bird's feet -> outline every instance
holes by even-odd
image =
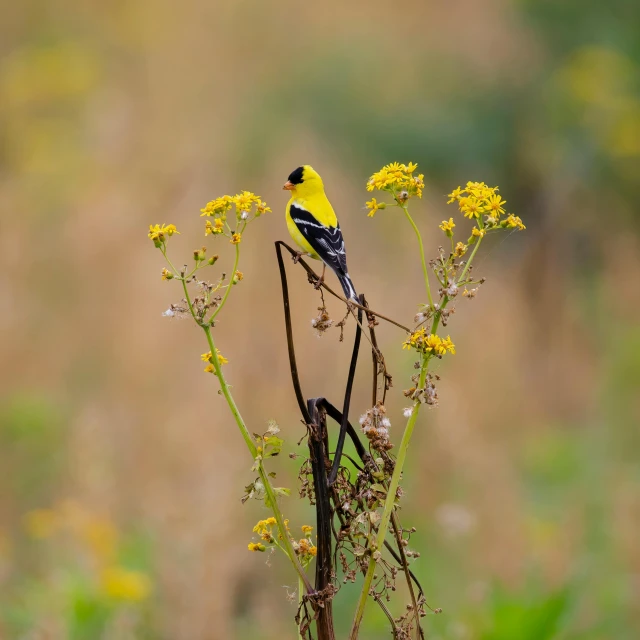
[[[297,264],[304,254],[304,252],[298,251],[296,251],[292,258],[294,264]]]
[[[313,285],[315,290],[319,290],[322,286],[324,282],[324,272],[323,275],[317,278],[314,283]]]

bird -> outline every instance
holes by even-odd
[[[318,173],[309,165],[303,165],[292,171],[282,189],[292,192],[286,207],[286,218],[288,230],[292,238],[302,250],[301,254],[323,261],[323,273],[318,284],[323,282],[326,266],[330,267],[338,278],[347,299],[358,302],[358,297],[347,268],[345,245],[337,217],[331,204],[325,193],[323,181]]]

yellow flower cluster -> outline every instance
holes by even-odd
[[[301,556],[305,559],[309,560],[313,557],[317,555],[317,549],[315,545],[307,538],[301,538],[294,546],[299,556]]]
[[[277,524],[276,517],[270,517],[264,520],[261,520],[254,526],[253,531],[255,533],[262,534],[269,530],[273,526]]]
[[[261,198],[253,193],[248,191],[244,191],[233,196],[225,195],[208,202],[206,206],[201,209],[201,216],[221,216],[223,220],[226,220],[226,214],[235,204],[237,220],[247,220],[249,216],[244,214],[249,214],[255,204],[255,216],[258,217],[263,214],[271,212],[271,210]]]
[[[468,244],[473,244],[477,238],[482,238],[489,231],[504,228],[523,230],[526,228],[521,219],[513,214],[508,214],[506,218],[501,221],[501,217],[505,212],[504,206],[506,202],[498,193],[498,187],[489,187],[483,182],[467,182],[464,188],[459,186],[449,194],[447,204],[457,203],[460,211],[467,218],[477,220],[478,227],[472,230],[472,236],[468,239]],[[447,231],[441,224],[440,228],[450,237],[451,230]]]
[[[478,218],[483,214],[489,215],[496,220],[505,212],[503,206],[506,203],[497,192],[499,187],[489,187],[483,182],[467,182],[466,186],[463,190],[459,185],[453,192],[449,194],[447,204],[457,202],[460,210],[466,218]]]
[[[416,176],[412,175],[416,170],[418,165],[411,162],[407,165],[395,162],[385,166],[369,178],[366,187],[368,191],[378,190],[393,193],[396,198],[402,202],[413,196],[422,197],[424,186],[424,174]],[[372,209],[368,202],[367,204],[368,208]],[[383,208],[378,205],[377,208]]]
[[[206,221],[205,226],[205,235],[213,235],[222,234],[224,231],[224,220],[221,218],[216,218],[213,224],[208,220]]]
[[[170,237],[174,234],[179,234],[175,225],[171,224],[167,225],[163,224],[161,225],[157,224],[155,225],[150,225],[149,229],[148,236],[154,243],[156,247],[160,247],[166,241],[166,237]]]
[[[243,191],[233,196],[225,195],[208,202],[206,206],[201,209],[201,216],[215,217],[213,222],[207,220],[205,226],[205,235],[218,235],[223,234],[227,236],[232,244],[240,244],[245,225],[253,219],[272,211],[260,197],[250,191]],[[239,226],[235,231],[227,222],[227,212],[235,206],[236,221]]]
[[[212,353],[210,350],[209,352],[201,354],[201,360],[204,362],[210,363],[205,367],[204,371],[208,373],[216,373],[213,364],[211,363]],[[220,350],[216,348],[216,352],[218,359],[220,365],[228,364],[229,360],[221,354]]]
[[[434,334],[427,334],[425,328],[420,328],[412,333],[403,344],[403,349],[415,349],[421,353],[434,355],[440,357],[444,355],[448,352],[452,354],[456,353],[454,344],[449,336],[443,339]]]
[[[259,534],[263,542],[272,543],[275,541],[272,528],[277,525],[277,521],[275,517],[270,517],[260,521],[253,527],[253,532]],[[249,543],[248,548],[251,551],[264,551],[266,547],[261,543]]]

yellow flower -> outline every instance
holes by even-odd
[[[451,237],[454,227],[456,226],[453,220],[453,218],[451,218],[447,221],[443,220],[439,227],[443,232],[445,232],[448,237]]]
[[[441,344],[445,349],[445,350],[450,352],[451,354],[455,355],[456,352],[454,343],[451,340],[450,336],[447,336],[446,338],[442,340]]]
[[[463,256],[466,253],[468,246],[461,242],[458,242],[455,247],[454,254],[455,257],[459,257]]]
[[[447,351],[455,354],[455,346],[451,341],[449,336],[444,340],[434,334],[427,335],[425,329],[421,328],[412,333],[403,344],[403,348],[414,348],[420,352],[426,354],[432,354],[438,356],[446,355]]]
[[[216,218],[213,224],[208,220],[206,221],[205,228],[205,236],[211,234],[217,235],[218,234],[222,234],[224,231],[224,222],[222,218]]]
[[[59,527],[60,522],[58,516],[54,510],[50,509],[37,509],[27,513],[24,518],[25,529],[31,537],[40,539],[47,538],[54,534]]]
[[[424,174],[420,174],[416,177],[411,177],[409,181],[409,188],[410,192],[415,192],[415,195],[419,198],[423,197],[422,196],[424,185]]]
[[[230,243],[235,244],[239,244],[241,241],[241,234],[237,233],[234,233],[231,238],[230,241]]]
[[[466,196],[459,199],[459,205],[460,209],[464,216],[470,218],[470,219],[474,217],[477,218],[483,213],[484,209],[481,204],[475,196]]]
[[[411,174],[418,168],[418,164],[416,163],[409,162],[407,166],[403,169],[407,172],[405,173]]]
[[[161,225],[157,224],[155,225],[150,225],[148,235],[149,238],[153,240],[155,245],[158,247],[165,242],[165,236],[171,237],[174,233],[179,234],[174,224],[165,225],[163,224]]]
[[[509,214],[507,218],[501,224],[507,228],[516,228],[519,230],[525,230],[526,228],[521,219],[513,214]]]
[[[317,554],[317,549],[315,545],[310,546],[310,547],[308,551],[309,555],[314,556],[314,558]]]
[[[174,275],[173,273],[165,268],[163,268],[161,273],[162,279],[163,280],[168,280],[173,279]]]
[[[477,228],[479,227],[474,227],[472,230],[472,236],[475,236],[481,238],[485,236],[486,235],[486,231],[484,228],[482,229]]]
[[[233,284],[237,284],[239,282],[243,280],[244,276],[243,272],[240,271],[236,271],[232,280]]]
[[[440,337],[434,334],[430,334],[432,335],[427,336],[424,342],[424,351],[433,353],[436,355],[444,355],[446,352],[446,348],[442,345],[442,341]]]
[[[366,202],[366,206],[369,210],[368,217],[373,217],[377,210],[381,210],[386,208],[386,203],[378,203],[376,198],[372,198],[371,201]]]
[[[259,216],[265,213],[267,213],[271,212],[271,208],[267,206],[265,202],[259,201],[258,202],[256,206],[256,216]]]
[[[201,216],[210,216],[223,214],[231,208],[233,201],[232,196],[224,195],[208,203],[201,211]]]
[[[249,543],[248,546],[248,550],[252,552],[261,551],[259,552],[263,552],[267,549],[266,548],[263,544],[259,543]]]
[[[421,196],[423,184],[423,174],[415,178],[411,175],[417,168],[417,164],[411,162],[407,165],[396,162],[387,165],[371,176],[367,183],[367,190],[372,191],[375,189],[387,191],[405,189],[410,192],[410,195],[416,195]]]
[[[216,348],[216,352],[218,359],[220,365],[228,364],[229,360],[221,354],[220,350]],[[210,362],[212,357],[211,351],[201,354],[201,360],[204,362]],[[216,371],[211,363],[203,370],[209,373],[213,373]]]
[[[251,192],[247,191],[244,191],[239,194],[235,195],[232,200],[236,206],[238,212],[246,211],[247,212],[251,210],[253,203],[261,203],[260,198]]]
[[[313,529],[313,526],[306,525],[302,525],[301,530],[306,534],[310,533]]]
[[[107,596],[114,599],[135,602],[139,602],[148,598],[151,592],[151,582],[149,578],[146,574],[139,571],[130,570],[117,566],[113,566],[104,570],[102,576],[102,587]]]
[[[502,200],[500,195],[496,194],[491,194],[486,200],[486,204],[485,211],[495,218],[498,219],[501,214],[506,213],[502,205],[506,204],[506,201]]]
[[[419,345],[424,338],[426,333],[424,328],[420,328],[411,334],[403,344],[403,349],[418,348]]]
[[[277,521],[275,517],[270,517],[266,519],[258,521],[258,523],[253,527],[253,532],[263,535],[267,532],[270,536],[271,534],[270,526],[271,527],[277,524]]]
[[[460,199],[461,195],[463,192],[462,188],[459,186],[455,189],[447,196],[449,199],[446,204],[450,204]]]

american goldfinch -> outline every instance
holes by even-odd
[[[291,197],[286,206],[286,215],[287,225],[290,235],[306,255],[320,260],[334,271],[343,289],[346,298],[358,302],[356,291],[348,274],[344,241],[336,215],[325,193],[322,180],[318,173],[308,164],[297,168],[289,176],[282,189],[291,191]],[[324,278],[324,269],[321,282]]]

